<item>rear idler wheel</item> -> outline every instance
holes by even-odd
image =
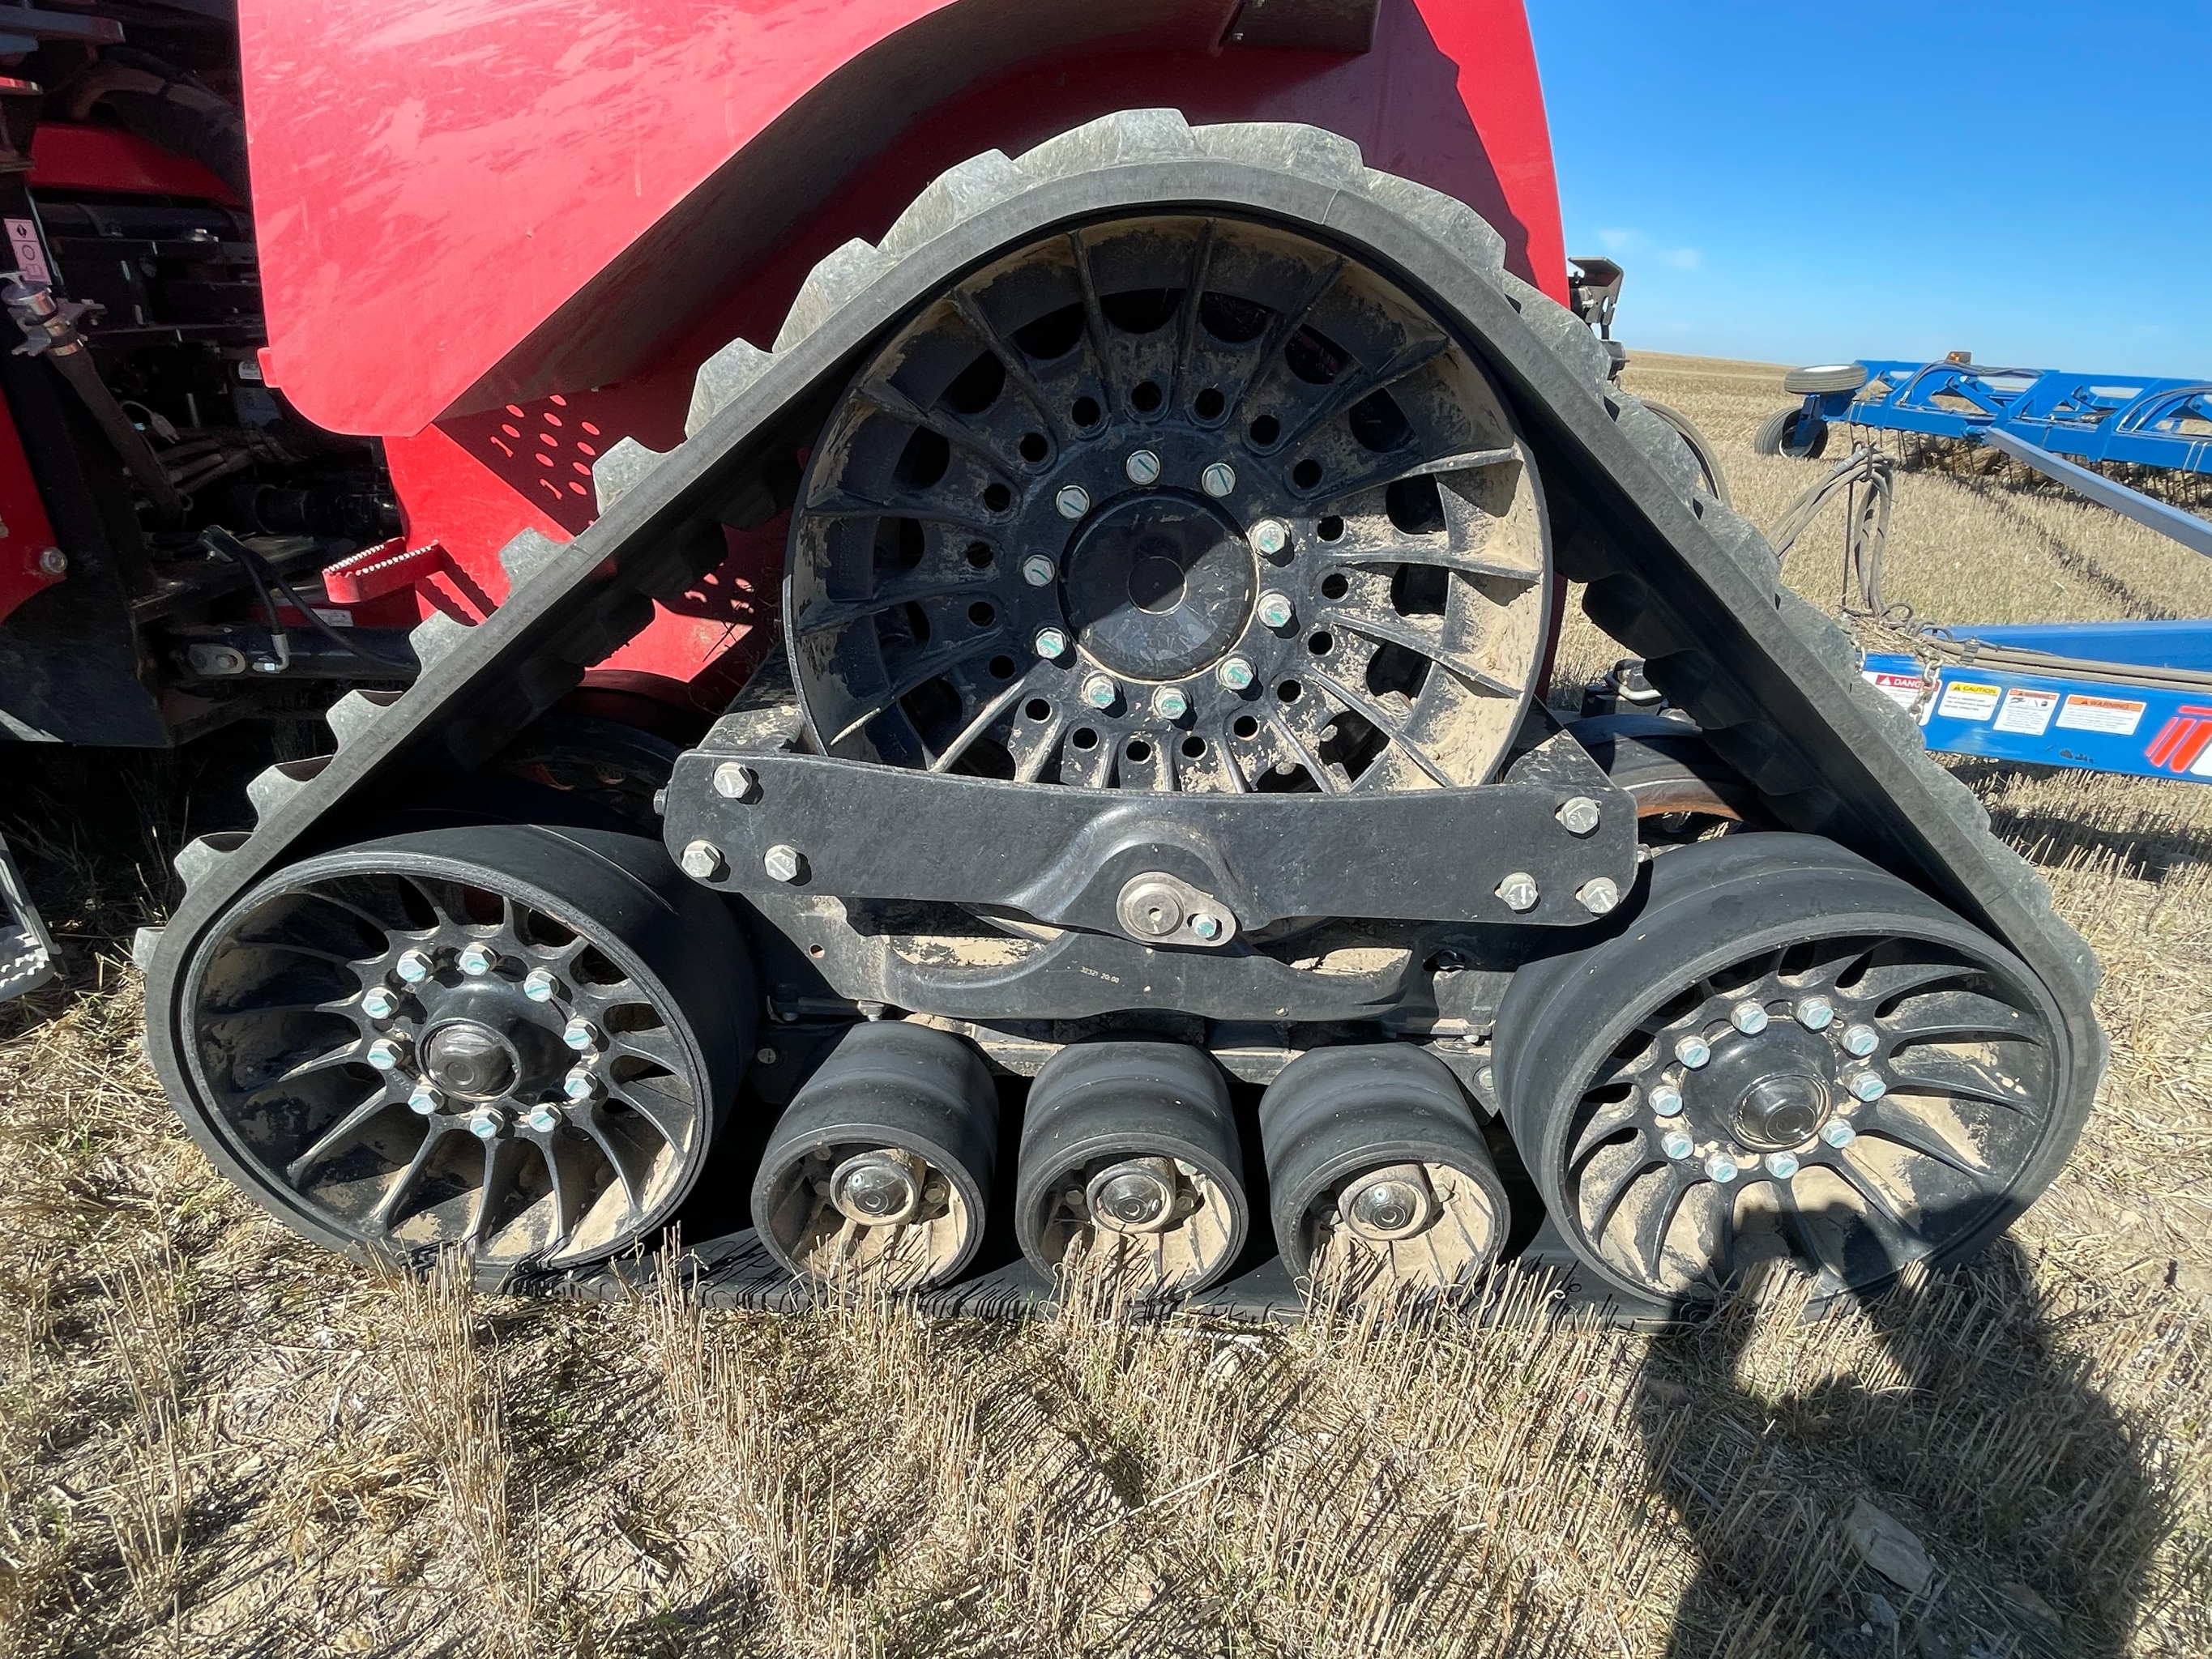
[[[1275,1237],[1292,1277],[1314,1301],[1433,1296],[1473,1285],[1495,1262],[1508,1234],[1510,1206],[1474,1114],[1450,1069],[1433,1055],[1403,1043],[1311,1050],[1287,1066],[1261,1097],[1260,1118]]]
[[[1966,1257],[1999,1233],[2051,1180],[2076,1137],[2087,1103],[2063,1092],[2072,1061],[2054,1002],[2025,964],[1994,940],[1911,886],[1828,842],[1797,835],[1732,836],[1662,853],[1652,861],[1649,896],[1632,929],[1593,948],[1533,964],[1518,974],[1497,1022],[1497,1072],[1507,1121],[1558,1227],[1601,1280],[1630,1295],[1674,1303],[1717,1298],[1754,1261],[1790,1256],[1816,1276],[1822,1293],[1876,1288],[1916,1261],[1941,1266]]]
[[[1018,1235],[1024,1256],[1049,1277],[1068,1271],[1105,1283],[1139,1300],[1194,1292],[1215,1282],[1236,1262],[1250,1225],[1239,1139],[1225,1083],[1208,1055],[1179,1043],[1106,1042],[1064,1048],[1041,1068],[1031,1088],[1023,1127],[1016,1200]]]
[[[779,1261],[799,1276],[842,1288],[894,1292],[929,1288],[955,1278],[974,1258],[982,1237],[996,1153],[997,1097],[990,1073],[973,1048],[957,1036],[926,1026],[888,1020],[849,1028],[795,1097],[771,1136],[752,1187],[752,1213],[760,1238]]]
[[[565,1268],[648,1243],[692,1187],[750,1053],[755,1002],[747,947],[724,906],[675,872],[659,843],[622,833],[488,824],[392,837],[309,859],[262,882],[212,929],[186,971],[191,1127],[204,1145],[277,1215],[318,1241],[405,1257],[456,1245],[491,1267]]]

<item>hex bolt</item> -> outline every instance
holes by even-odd
[[[1233,691],[1243,691],[1254,683],[1255,672],[1252,665],[1241,656],[1232,656],[1223,660],[1217,669],[1217,678],[1223,686]]]
[[[1022,560],[1020,568],[1024,581],[1032,586],[1043,587],[1050,585],[1056,576],[1056,566],[1053,559],[1042,554],[1030,554]]]
[[[378,1037],[368,1045],[365,1057],[371,1066],[381,1073],[390,1073],[400,1068],[405,1059],[409,1045],[404,1036],[396,1035]]]
[[[434,971],[434,963],[428,954],[419,949],[410,949],[403,952],[395,962],[394,973],[403,982],[411,985],[418,985],[426,981]]]
[[[1496,895],[1510,908],[1518,913],[1524,913],[1535,907],[1540,896],[1538,885],[1533,875],[1524,871],[1516,871],[1504,877],[1495,890]]]
[[[1680,1091],[1669,1083],[1662,1082],[1650,1090],[1647,1098],[1653,1112],[1660,1117],[1673,1117],[1683,1110],[1684,1101]]]
[[[1495,1090],[1495,1078],[1494,1068],[1486,1066],[1478,1072],[1478,1085],[1485,1091]]]
[[[1079,484],[1070,483],[1061,487],[1054,497],[1055,507],[1062,516],[1072,520],[1082,519],[1089,510],[1090,498],[1087,491]]]
[[[1248,538],[1255,550],[1264,556],[1273,559],[1283,555],[1289,548],[1291,541],[1290,528],[1280,520],[1270,518],[1255,521],[1248,532]]]
[[[681,855],[680,866],[684,873],[694,879],[708,880],[719,878],[725,871],[725,860],[719,848],[710,842],[699,838],[687,843]]]
[[[1662,1139],[1662,1149],[1668,1158],[1678,1162],[1688,1158],[1694,1152],[1694,1140],[1687,1131],[1678,1128],[1668,1132]]]
[[[605,1039],[598,1028],[588,1019],[578,1015],[570,1018],[563,1028],[562,1037],[563,1044],[580,1054],[596,1052],[604,1047]]]
[[[1857,1100],[1863,1103],[1871,1103],[1881,1099],[1887,1091],[1887,1084],[1881,1077],[1871,1072],[1859,1073],[1850,1079],[1849,1085],[1850,1093]]]
[[[1555,814],[1556,820],[1571,834],[1578,837],[1589,836],[1599,827],[1601,814],[1599,804],[1591,798],[1578,795],[1569,799],[1559,806]]]
[[[1138,449],[1127,458],[1124,469],[1126,476],[1131,483],[1141,486],[1148,486],[1157,483],[1161,475],[1162,463],[1158,454],[1147,449]]]
[[[1222,932],[1222,925],[1218,918],[1204,913],[1192,915],[1188,923],[1191,932],[1200,939],[1210,943],[1219,938]]]
[[[471,1114],[468,1120],[469,1132],[479,1139],[488,1141],[496,1138],[507,1126],[507,1115],[497,1109],[487,1106],[478,1108]]]
[[[1815,995],[1801,1000],[1793,1011],[1796,1021],[1806,1029],[1817,1031],[1826,1029],[1834,1019],[1834,1011],[1832,1004],[1824,997]]]
[[[57,546],[49,546],[40,550],[37,557],[38,568],[42,574],[51,578],[58,578],[66,574],[70,567],[70,562],[67,554]]]
[[[523,993],[530,1000],[541,1004],[553,1001],[560,993],[561,986],[557,976],[549,969],[541,968],[532,969],[522,982]]]
[[[1619,905],[1620,896],[1618,885],[1611,878],[1600,876],[1587,881],[1577,890],[1576,898],[1592,915],[1607,915]]]
[[[1746,1001],[1735,1005],[1730,1014],[1731,1023],[1737,1030],[1746,1035],[1755,1035],[1764,1030],[1768,1024],[1768,1013],[1764,1006],[1757,1002]]]
[[[1842,1047],[1854,1057],[1863,1058],[1872,1054],[1879,1045],[1879,1035],[1872,1026],[1863,1024],[1855,1024],[1846,1028],[1842,1037]]]
[[[1830,1147],[1840,1150],[1854,1142],[1857,1137],[1856,1130],[1849,1123],[1838,1119],[1832,1121],[1822,1129],[1820,1138]]]
[[[1271,629],[1285,629],[1291,623],[1295,614],[1292,603],[1288,595],[1278,591],[1269,590],[1261,595],[1257,604],[1257,616],[1263,624]]]
[[[1800,1170],[1800,1161],[1794,1154],[1784,1152],[1769,1153],[1764,1160],[1767,1173],[1776,1180],[1789,1181]]]
[[[1085,701],[1091,706],[1100,710],[1110,709],[1120,698],[1119,686],[1111,677],[1103,674],[1094,674],[1086,679],[1084,688]]]
[[[1682,1064],[1692,1069],[1702,1068],[1711,1058],[1710,1046],[1701,1034],[1691,1033],[1679,1039],[1674,1047],[1674,1054]]]
[[[769,1046],[762,1046],[757,1049],[754,1058],[757,1064],[766,1066],[772,1066],[777,1064],[780,1057],[777,1049]]]
[[[789,844],[777,843],[767,849],[763,858],[763,871],[774,880],[795,884],[804,881],[806,874],[806,861],[803,854]]]
[[[1152,701],[1152,710],[1159,718],[1171,721],[1182,719],[1189,712],[1190,705],[1188,696],[1180,687],[1163,686],[1155,690]]]
[[[1725,1150],[1717,1150],[1705,1159],[1704,1168],[1709,1178],[1717,1183],[1725,1184],[1734,1182],[1740,1173],[1740,1166],[1735,1158]]]
[[[579,1103],[595,1103],[605,1096],[605,1086],[600,1079],[586,1066],[580,1065],[569,1070],[562,1080],[562,1092],[569,1101]]]
[[[523,1121],[532,1131],[542,1134],[550,1133],[562,1126],[565,1119],[561,1109],[554,1103],[543,1102],[532,1105]]]
[[[1065,653],[1068,647],[1068,637],[1064,630],[1056,627],[1047,627],[1038,630],[1034,638],[1034,648],[1038,657],[1047,659],[1057,659]]]
[[[427,1082],[418,1085],[409,1096],[407,1103],[411,1111],[419,1115],[427,1116],[434,1115],[441,1109],[445,1103],[445,1097],[441,1091]]]
[[[724,798],[742,802],[750,802],[757,799],[760,792],[758,775],[752,768],[731,761],[717,765],[712,780],[716,793]]]
[[[1200,476],[1200,487],[1207,495],[1217,499],[1224,498],[1235,490],[1237,479],[1233,468],[1224,462],[1217,461],[1207,465],[1202,471]]]
[[[400,999],[389,988],[380,985],[371,987],[363,992],[362,998],[362,1010],[373,1020],[381,1021],[392,1018],[400,1007]]]
[[[500,959],[497,951],[489,945],[472,941],[460,949],[456,957],[456,964],[463,974],[474,977],[481,977],[490,974],[497,968]]]

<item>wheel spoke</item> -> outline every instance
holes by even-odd
[[[1632,1156],[1620,1159],[1620,1170],[1600,1193],[1595,1219],[1587,1224],[1588,1233],[1593,1239],[1601,1237],[1626,1192],[1638,1179],[1654,1170],[1666,1167],[1665,1160],[1654,1157],[1640,1133]]]
[[[1326,765],[1292,728],[1278,709],[1271,708],[1268,713],[1269,726],[1293,750],[1322,793],[1340,793],[1340,787]]]
[[[1068,233],[1067,240],[1072,250],[1080,291],[1089,348],[1100,385],[1105,392],[1109,407],[1119,408],[1121,402],[1120,390],[1115,385],[1104,316],[1091,264],[1089,246],[1080,231]]]
[[[1194,250],[1179,325],[1180,331],[1172,398],[1177,408],[1188,404],[1191,394],[1186,376],[1194,358],[1198,319],[1207,279],[1210,276],[1217,222],[1208,218],[1202,226]]]
[[[463,1236],[465,1242],[480,1246],[493,1238],[514,1218],[506,1213],[506,1201],[517,1188],[520,1170],[530,1156],[529,1148],[514,1139],[497,1139],[483,1143],[483,1171],[471,1215]]]
[[[1318,267],[1292,307],[1275,316],[1262,336],[1259,349],[1254,355],[1253,366],[1231,403],[1230,419],[1232,423],[1240,418],[1251,387],[1274,362],[1316,307],[1338,282],[1348,262],[1338,256]]]
[[[1449,338],[1440,334],[1404,343],[1380,368],[1362,378],[1344,377],[1349,384],[1332,384],[1326,393],[1289,433],[1282,446],[1286,449],[1296,445],[1316,429],[1376,392],[1384,391],[1446,354],[1452,348]]]
[[[1014,343],[1001,333],[966,290],[955,287],[947,295],[954,311],[1000,362],[1031,407],[1031,412],[1064,438],[1057,412],[1028,365],[1027,357]]]
[[[988,585],[968,581],[931,580],[890,585],[867,599],[848,600],[812,599],[793,621],[793,633],[809,635],[846,627],[904,605],[931,599],[952,598],[969,592],[988,591]]]
[[[1439,641],[1400,622],[1382,622],[1368,614],[1332,609],[1322,612],[1317,620],[1326,625],[1379,641],[1397,644],[1420,654],[1486,694],[1505,698],[1518,698],[1519,690],[1480,668],[1446,650]]]
[[[1638,1218],[1631,1241],[1636,1257],[1649,1279],[1656,1285],[1660,1282],[1663,1247],[1677,1214],[1694,1183],[1679,1173],[1678,1166],[1670,1166],[1661,1191]]]
[[[1031,676],[1024,676],[1012,682],[982,707],[978,713],[930,763],[927,769],[935,774],[948,771],[975,742],[991,729],[1028,691]]]
[[[1972,975],[1981,971],[1969,964],[1920,962],[1877,964],[1868,968],[1857,981],[1848,988],[1846,994],[1863,1005],[1880,1005],[1911,992],[1926,990],[1948,981]]]
[[[396,1103],[381,1087],[368,1099],[348,1111],[286,1167],[286,1179],[295,1189],[303,1187],[307,1174],[337,1152],[348,1149],[359,1139],[368,1127]]]
[[[1578,1168],[1597,1147],[1641,1119],[1643,1106],[1639,1097],[1632,1094],[1628,1098],[1600,1108],[1583,1130],[1568,1156],[1567,1165],[1571,1170]]]
[[[981,640],[935,652],[921,652],[906,664],[889,690],[859,714],[849,719],[831,739],[831,747],[849,738],[897,705],[901,700],[922,685],[972,661],[1006,649],[1002,631],[995,629]]]
[[[557,1135],[538,1147],[544,1163],[554,1206],[554,1234],[547,1254],[556,1253],[568,1243],[586,1212],[590,1189],[574,1145],[564,1144]]]
[[[356,1063],[365,1065],[366,1041],[357,1035],[343,1043],[296,1063],[277,1077],[254,1091],[257,1096],[319,1073]]]
[[[1891,1091],[1928,1091],[1978,1101],[2014,1112],[2032,1112],[2036,1103],[2027,1090],[2017,1084],[1992,1073],[1986,1066],[1933,1048],[1915,1048],[1907,1058],[1893,1058],[1887,1072]]]
[[[1364,471],[1328,481],[1312,500],[1313,505],[1336,504],[1358,494],[1419,477],[1441,477],[1524,460],[1518,451],[1508,448],[1464,452],[1447,457],[1408,462],[1385,456],[1379,458]]]
[[[1874,1135],[1897,1144],[1962,1173],[1978,1179],[1990,1173],[1984,1164],[1966,1156],[1928,1125],[1908,1114],[1887,1097],[1861,1113],[1858,1125],[1862,1135]]]
[[[927,496],[914,496],[889,501],[872,499],[850,489],[839,488],[809,503],[805,511],[811,516],[831,520],[902,518],[947,526],[980,536],[992,535],[1002,527],[1003,520],[987,514],[963,514],[939,505]]]
[[[450,1126],[438,1119],[425,1120],[425,1133],[414,1154],[394,1178],[370,1214],[370,1223],[377,1231],[388,1236],[404,1217],[404,1209],[437,1152],[438,1143],[448,1133],[454,1133],[458,1126]]]
[[[908,424],[930,431],[945,439],[950,446],[965,454],[1011,489],[1019,490],[1021,480],[1006,471],[998,456],[964,423],[949,420],[922,408],[887,380],[874,379],[855,389],[854,396],[892,417]]]
[[[686,1138],[686,1127],[696,1114],[694,1104],[652,1083],[637,1079],[615,1084],[610,1092],[632,1107],[672,1148],[682,1149]]]
[[[2018,1039],[2041,1043],[2037,1023],[2021,1009],[1990,997],[1961,990],[1936,993],[1880,1020],[1880,1029],[1893,1048],[1939,1040]]]
[[[1402,725],[1372,700],[1350,690],[1342,683],[1316,667],[1307,670],[1309,677],[1325,689],[1351,712],[1356,713],[1390,739],[1418,768],[1441,787],[1451,787],[1454,781],[1432,757],[1407,734]]]

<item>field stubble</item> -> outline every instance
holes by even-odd
[[[0,1012],[0,1655],[1068,1654],[2048,1655],[2212,1653],[2212,789],[1968,765],[1961,771],[2102,957],[2113,1070],[2081,1150],[2049,1196],[1978,1264],[1816,1325],[1799,1323],[1783,1282],[1706,1327],[1655,1337],[1545,1326],[1467,1334],[1339,1321],[1275,1331],[1183,1322],[1134,1331],[1091,1309],[1029,1326],[930,1321],[873,1304],[782,1317],[706,1313],[672,1278],[623,1307],[475,1299],[447,1277],[407,1282],[323,1255],[269,1222],[215,1176],[174,1123],[139,1052],[140,990],[122,941],[162,879],[185,775],[153,768],[110,828],[48,796],[10,814],[67,943],[65,981]],[[2099,511],[1988,480],[1911,472],[1900,481],[1889,592],[1937,621],[2212,614],[2212,567]],[[1815,471],[1750,453],[1779,375],[1760,366],[1645,356],[1629,383],[1692,414],[1721,446],[1740,506],[1768,524]],[[1849,1538],[1856,1504],[1875,1504],[1919,1539],[1934,1571],[1916,1591],[1864,1565]],[[1809,534],[1784,574],[1816,600],[1835,597],[1838,530]],[[1602,667],[1615,653],[1583,625],[1562,654],[1569,679]]]

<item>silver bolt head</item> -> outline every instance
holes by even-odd
[[[1495,1086],[1495,1078],[1494,1068],[1486,1066],[1480,1069],[1478,1075],[1478,1084],[1483,1090],[1492,1090]]]
[[[773,1066],[777,1064],[780,1057],[777,1049],[769,1046],[763,1046],[757,1049],[755,1056],[756,1063],[764,1066]]]
[[[498,965],[499,957],[495,950],[479,943],[471,943],[462,947],[456,956],[456,964],[464,975],[480,977],[493,972]]]
[[[1802,1000],[1793,1011],[1796,1021],[1806,1029],[1817,1031],[1826,1029],[1834,1019],[1834,1011],[1832,1004],[1824,997],[1812,996]]]
[[[1527,872],[1516,871],[1504,877],[1495,890],[1497,896],[1510,908],[1517,913],[1524,913],[1534,908],[1539,900],[1540,891],[1534,877]]]
[[[732,762],[725,762],[717,766],[713,777],[714,787],[724,798],[748,803],[757,799],[759,793],[759,782],[757,772],[750,767]]]
[[[386,1036],[375,1039],[368,1046],[365,1056],[368,1064],[379,1072],[389,1073],[398,1069],[404,1061],[407,1046],[404,1040],[396,1037]]]
[[[411,985],[418,985],[426,981],[430,976],[434,966],[433,960],[427,953],[418,949],[410,949],[400,955],[395,962],[394,973],[403,982]]]
[[[1131,453],[1125,461],[1125,473],[1131,483],[1142,486],[1155,483],[1161,475],[1162,463],[1158,454],[1147,449],[1139,449]]]
[[[718,878],[724,872],[725,862],[721,851],[712,842],[702,839],[692,841],[686,845],[680,857],[680,867],[687,876],[697,880],[709,880]]]
[[[558,994],[561,988],[558,977],[549,969],[540,968],[531,970],[523,981],[522,988],[526,997],[534,1002],[544,1003],[552,1001]]]
[[[1554,817],[1571,834],[1579,837],[1593,833],[1600,823],[1601,812],[1599,804],[1594,799],[1578,795],[1569,799],[1558,808]]]
[[[1886,1081],[1877,1074],[1869,1072],[1858,1074],[1850,1080],[1849,1089],[1851,1095],[1861,1103],[1870,1103],[1881,1099],[1887,1091]]]
[[[362,998],[362,1010],[372,1019],[381,1021],[392,1018],[400,1006],[398,995],[385,986],[372,986],[363,992]]]
[[[1838,1120],[1830,1121],[1820,1132],[1820,1139],[1832,1148],[1840,1149],[1849,1146],[1857,1139],[1856,1131],[1850,1123]]]
[[[800,851],[787,844],[779,843],[769,847],[763,857],[763,870],[769,878],[779,882],[795,884],[805,880],[805,860]]]
[[[556,1104],[542,1102],[532,1105],[526,1113],[524,1121],[531,1130],[538,1133],[550,1133],[566,1121],[561,1109]]]
[[[579,1016],[568,1020],[562,1035],[563,1043],[574,1051],[580,1053],[597,1052],[603,1045],[604,1040],[599,1030],[589,1020]]]
[[[1801,1167],[1799,1159],[1793,1154],[1786,1152],[1778,1152],[1768,1154],[1764,1161],[1767,1173],[1775,1179],[1786,1181],[1794,1177]]]
[[[1120,697],[1119,688],[1114,679],[1105,674],[1092,675],[1085,682],[1084,693],[1085,702],[1094,708],[1103,710],[1112,708]]]
[[[1191,916],[1188,926],[1192,933],[1202,940],[1210,942],[1220,937],[1222,927],[1219,918],[1200,912]]]
[[[1683,1109],[1684,1101],[1680,1091],[1669,1084],[1662,1083],[1650,1090],[1647,1098],[1653,1112],[1660,1117],[1670,1117],[1679,1115]]]
[[[1620,899],[1620,888],[1611,877],[1593,878],[1577,890],[1576,898],[1590,914],[1600,916],[1608,914],[1619,905]]]
[[[1237,691],[1246,690],[1254,683],[1255,672],[1252,665],[1241,656],[1232,656],[1224,659],[1217,668],[1217,679],[1227,689]]]
[[[1152,702],[1154,713],[1161,719],[1170,720],[1180,720],[1189,712],[1190,703],[1188,696],[1182,689],[1173,686],[1162,686],[1155,691]]]
[[[1682,1036],[1674,1046],[1675,1057],[1685,1066],[1693,1069],[1703,1067],[1711,1057],[1710,1047],[1702,1036],[1693,1033]]]
[[[1256,551],[1264,556],[1274,558],[1289,548],[1291,538],[1288,527],[1282,521],[1273,519],[1264,519],[1254,523],[1248,533],[1248,538]]]
[[[1234,491],[1237,483],[1236,472],[1227,463],[1217,461],[1207,465],[1202,471],[1200,476],[1200,487],[1207,495],[1218,499],[1225,497]]]
[[[605,1091],[604,1084],[597,1075],[580,1065],[571,1069],[562,1079],[562,1091],[565,1097],[579,1103],[594,1102],[602,1097]]]
[[[1726,1184],[1735,1180],[1740,1172],[1740,1167],[1735,1158],[1727,1152],[1717,1150],[1705,1158],[1704,1167],[1708,1177],[1717,1183]]]
[[[1024,582],[1033,586],[1042,587],[1051,585],[1056,575],[1056,564],[1048,556],[1031,553],[1022,560],[1020,568]]]
[[[443,1093],[434,1085],[425,1083],[417,1085],[410,1095],[407,1103],[410,1109],[418,1115],[428,1116],[435,1115],[445,1104]]]
[[[1879,1035],[1872,1026],[1863,1024],[1853,1024],[1843,1032],[1842,1043],[1846,1051],[1856,1057],[1863,1058],[1872,1054],[1879,1045]]]
[[[1272,629],[1286,628],[1292,622],[1295,612],[1291,599],[1282,592],[1270,590],[1261,594],[1257,605],[1257,615],[1263,624]]]
[[[1038,657],[1048,659],[1057,659],[1065,653],[1068,647],[1068,637],[1063,629],[1054,627],[1048,627],[1037,630],[1033,641],[1035,650]]]
[[[1662,1139],[1662,1149],[1670,1160],[1679,1161],[1688,1158],[1694,1152],[1694,1140],[1688,1132],[1679,1128],[1668,1132]]]
[[[1079,484],[1070,483],[1060,488],[1054,496],[1055,507],[1062,516],[1072,520],[1082,519],[1089,510],[1090,498],[1087,491]]]
[[[1765,1030],[1768,1023],[1768,1013],[1764,1006],[1756,1002],[1746,1001],[1735,1006],[1731,1012],[1731,1022],[1736,1030],[1746,1035],[1755,1035]]]
[[[468,1131],[480,1139],[488,1141],[497,1137],[506,1125],[505,1114],[494,1108],[482,1107],[472,1112],[468,1120]]]
[[[46,576],[58,578],[65,575],[70,567],[69,557],[64,550],[54,545],[41,550],[36,560],[40,572]]]

